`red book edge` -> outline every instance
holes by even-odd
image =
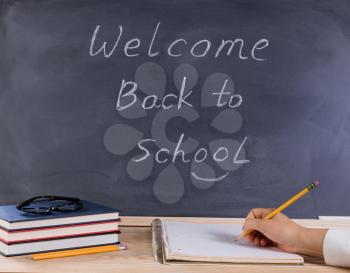
[[[18,240],[8,241],[0,237],[0,241],[3,243],[8,245],[26,243],[36,242],[52,240],[66,239],[78,237],[90,236],[94,236],[99,235],[117,233],[115,234],[120,234],[120,230],[118,229],[114,230],[109,230],[98,232],[91,232],[74,234],[70,235],[52,236],[47,237],[35,238],[23,240]]]
[[[100,221],[86,222],[70,224],[57,225],[40,227],[27,228],[15,229],[7,229],[1,226],[0,225],[0,229],[1,229],[8,233],[27,232],[40,230],[53,229],[70,227],[75,226],[93,225],[109,223],[113,223],[113,222],[117,223],[121,222],[121,219],[119,218],[116,219],[106,220]]]

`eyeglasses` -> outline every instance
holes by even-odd
[[[49,214],[52,212],[70,212],[75,211],[81,209],[83,205],[79,198],[70,197],[56,196],[37,196],[20,203],[16,207],[17,209],[23,211],[27,213],[42,214]]]

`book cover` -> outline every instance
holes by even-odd
[[[26,213],[17,209],[15,205],[8,205],[0,206],[0,228],[8,232],[28,229],[32,229],[48,227],[69,225],[105,221],[119,219],[119,211],[115,209],[84,200],[82,200],[83,206],[80,210],[69,212],[53,212],[49,214],[42,214]]]
[[[17,209],[15,205],[6,205],[0,206],[0,219],[1,219],[10,223],[14,223],[19,222],[26,221],[45,220],[57,218],[73,217],[82,216],[102,214],[119,212],[118,210],[108,207],[91,202],[82,199],[83,208],[79,210],[70,212],[53,212],[49,214],[33,214],[35,213],[29,214],[24,212]]]

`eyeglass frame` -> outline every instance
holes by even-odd
[[[79,210],[83,208],[83,204],[80,199],[81,198],[73,197],[58,196],[50,195],[45,195],[41,196],[36,196],[19,203],[16,206],[17,209],[22,211],[26,213],[43,214],[49,214],[54,211],[59,212],[71,212]],[[76,207],[73,209],[64,209],[56,206],[52,206],[45,208],[39,208],[43,210],[41,211],[35,211],[36,208],[31,208],[30,211],[25,208],[27,206],[34,203],[35,199],[46,198],[45,202],[57,201],[61,200],[62,201],[69,201],[68,205],[73,203]]]

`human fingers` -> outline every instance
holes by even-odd
[[[260,232],[256,231],[252,231],[247,235],[248,241],[253,242],[254,242],[254,239],[260,234],[261,234]]]
[[[255,237],[253,242],[256,246],[260,246],[261,235],[260,237],[259,235]]]
[[[268,239],[265,237],[263,238],[262,238],[260,242],[260,246],[264,247],[272,245],[272,241]]]
[[[243,227],[243,231],[251,233],[253,231],[257,231],[265,235],[268,233],[271,233],[271,230],[278,229],[278,225],[275,224],[274,221],[269,220],[265,219],[257,219],[249,218],[251,219],[246,219],[246,220]]]
[[[251,211],[247,214],[246,219],[252,219],[250,218],[257,219],[261,219],[268,215],[270,213],[275,209],[271,208],[255,208],[251,210],[249,210]]]

